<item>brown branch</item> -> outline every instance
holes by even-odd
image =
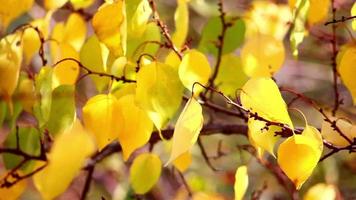
[[[334,106],[332,110],[332,115],[335,116],[338,109],[342,101],[340,101],[339,96],[340,96],[339,91],[337,86],[338,76],[337,66],[336,59],[338,51],[337,50],[336,31],[337,25],[336,27],[336,23],[333,23],[332,26],[332,42],[331,40],[332,48],[332,64],[333,80],[334,100]],[[336,21],[336,15],[335,0],[332,0],[331,5],[332,3],[332,13],[333,21]]]
[[[77,83],[85,77],[91,75],[95,75],[101,77],[107,77],[111,79],[112,80],[118,81],[122,81],[126,83],[129,83],[136,82],[135,80],[127,79],[124,75],[119,77],[114,75],[103,72],[97,72],[92,70],[85,66],[79,61],[73,58],[66,58],[59,60],[59,61],[52,65],[52,67],[56,67],[59,64],[66,61],[72,61],[78,64],[79,67],[86,71],[86,73],[77,79]]]
[[[153,13],[153,18],[156,22],[157,26],[160,28],[162,33],[166,40],[166,42],[165,46],[168,48],[172,49],[177,55],[181,60],[183,58],[182,54],[179,49],[175,46],[169,33],[169,31],[166,24],[165,25],[161,19],[160,20],[159,12],[158,14],[156,3],[155,4],[154,0],[148,0],[148,1]]]
[[[217,59],[212,76],[210,77],[208,86],[211,87],[214,85],[214,81],[216,78],[218,74],[218,73],[222,58],[224,45],[224,41],[227,29],[231,26],[231,24],[226,22],[225,16],[226,14],[223,7],[224,5],[224,1],[223,0],[219,0],[218,3],[219,10],[220,14],[219,16],[221,23],[222,28],[221,33],[218,37],[218,40],[216,44],[218,50]]]
[[[334,19],[331,21],[326,22],[324,25],[326,26],[332,24],[341,23],[345,22],[349,20],[356,19],[356,16],[351,16],[347,17],[343,16],[339,19],[332,18]]]
[[[212,171],[217,172],[215,171],[220,171],[222,170],[215,168],[217,167],[214,167],[210,160],[209,156],[208,156],[206,151],[204,147],[200,137],[199,136],[197,142],[200,149],[203,157],[206,163]]]
[[[90,166],[87,170],[87,174],[88,173],[86,178],[84,186],[80,200],[85,200],[88,192],[89,192],[90,187],[93,176],[94,171],[95,167],[95,165]]]

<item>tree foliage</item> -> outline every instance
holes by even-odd
[[[270,0],[238,1],[173,0],[169,1],[147,0],[6,0],[0,6],[0,156],[0,199],[235,199],[351,199],[355,197],[356,127],[353,123],[356,119],[355,105],[356,101],[356,43],[354,37],[356,29],[356,2],[336,0],[302,0],[274,1]],[[353,177],[346,185],[338,176]]]

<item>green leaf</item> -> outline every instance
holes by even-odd
[[[37,129],[36,129],[32,127],[20,127],[18,130],[19,146],[20,150],[30,155],[38,156],[40,152],[40,135]],[[23,157],[12,154],[5,153],[4,155],[3,153],[3,158],[5,166],[8,169],[12,169],[22,161]],[[6,139],[5,143],[5,147],[8,148],[16,148],[17,143],[16,128],[13,128]],[[21,169],[27,172],[31,170],[33,166],[34,162],[30,161],[25,164]]]
[[[0,101],[0,125],[1,127],[5,119],[7,111],[6,104],[4,101]]]
[[[45,126],[52,135],[55,135],[59,133],[64,130],[73,123],[75,116],[75,107],[74,90],[74,86],[70,85],[61,85],[53,90],[52,97],[52,101],[49,119]]]
[[[51,97],[52,91],[52,77],[53,69],[50,67],[45,66],[41,69],[38,75],[36,75],[35,80],[35,88],[36,92],[40,97],[39,101],[36,101],[33,108],[34,114],[38,122],[39,127],[42,127],[47,121],[48,120],[51,106],[52,96]]]
[[[201,39],[198,48],[199,50],[205,53],[210,53],[217,56],[217,50],[216,43],[218,42],[218,38],[221,33],[222,27],[221,21],[219,17],[214,17],[209,20],[205,26],[202,31]],[[223,54],[231,53],[238,47],[242,44],[245,34],[245,29],[246,29],[244,21],[239,19],[235,21],[231,20],[232,26],[229,27],[225,33]]]

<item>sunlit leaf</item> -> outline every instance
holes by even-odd
[[[250,10],[245,14],[244,19],[246,23],[247,27],[246,34],[249,37],[253,37],[256,35],[261,34],[273,36],[276,40],[283,40],[290,26],[289,25],[290,21],[292,21],[292,14],[288,6],[283,4],[277,4],[273,2],[267,1],[253,1]]]
[[[190,151],[188,151],[182,154],[173,161],[173,165],[181,172],[185,172],[191,164],[192,162],[192,155]]]
[[[1,39],[0,44],[0,81],[1,79],[0,86],[0,98],[4,100],[8,105],[10,109],[10,114],[13,110],[12,105],[11,95],[12,96],[16,88],[18,83],[19,75],[22,59],[22,52],[21,45],[17,45],[20,39],[18,34],[12,34],[14,35],[9,35]]]
[[[0,188],[0,193],[1,195],[0,200],[16,200],[20,199],[20,197],[25,190],[28,184],[26,181],[21,181],[8,188],[4,187]],[[0,177],[1,181],[3,178],[4,177]]]
[[[79,67],[77,63],[70,60],[68,60],[60,63],[55,66],[53,70],[53,83],[52,87],[54,88],[58,86],[59,85],[74,85],[76,81],[79,74]],[[66,43],[62,43],[58,46],[59,50],[59,54],[58,57],[55,62],[57,62],[63,59],[70,58],[77,60],[79,60],[79,56],[75,49],[70,45]]]
[[[123,49],[122,43],[127,42],[122,40],[123,39],[121,33],[120,34],[121,27],[125,20],[124,15],[124,5],[123,1],[116,1],[112,3],[106,3],[101,6],[95,14],[92,20],[92,25],[96,34],[101,42],[103,42],[116,56],[124,54],[125,49]]]
[[[346,146],[350,143],[339,134],[332,126],[329,122],[325,121],[322,122],[321,133],[322,135],[325,140],[337,146]],[[336,121],[336,125],[341,131],[344,135],[352,141],[354,137],[356,137],[355,127],[350,123],[347,121],[343,119],[337,119],[332,117],[331,119]]]
[[[32,113],[32,109],[37,99],[37,97],[35,89],[34,80],[27,78],[26,78],[22,80],[21,81],[18,87],[18,91],[16,97],[21,103],[21,104],[23,108],[26,112]]]
[[[150,139],[153,127],[153,124],[145,111],[138,107],[135,103],[135,99],[134,95],[125,95],[119,99],[117,104],[120,110],[122,117],[121,119],[116,118],[116,122],[119,127],[118,138],[123,150],[123,154],[124,160],[127,160],[132,153],[134,151],[138,148],[146,144]]]
[[[149,191],[156,184],[159,179],[161,172],[162,165],[161,161],[157,155],[150,153],[143,153],[136,157],[130,169],[130,182],[134,190],[137,194],[143,194]]]
[[[61,7],[69,1],[67,0],[44,0],[44,4],[45,8],[49,10],[53,10],[57,9]]]
[[[81,132],[79,128],[72,128],[74,129],[69,129],[57,137],[54,142],[50,152],[48,155],[48,165],[41,171],[35,174],[33,178],[36,187],[39,191],[44,199],[53,199],[57,196],[63,193],[68,187],[72,181],[77,175],[84,164],[86,158],[94,152],[95,148],[94,144],[90,135],[83,130],[83,128]],[[43,165],[43,163],[38,163],[39,166]]]
[[[307,125],[301,135],[294,135],[290,137],[280,144],[278,151],[278,163],[281,168],[284,172],[294,184],[297,189],[300,189],[304,182],[309,178],[317,164],[321,156],[323,148],[323,142],[319,131],[315,128]]]
[[[235,196],[235,200],[242,200],[247,189],[248,185],[248,179],[247,168],[244,164],[243,166],[238,167],[235,174],[235,181],[234,188]]]
[[[183,45],[186,39],[188,33],[189,25],[189,11],[187,1],[190,1],[188,0],[177,0],[177,7],[174,15],[175,27],[175,31],[172,36],[172,40],[175,45],[179,48]]]
[[[96,0],[70,0],[70,1],[75,9],[87,8],[87,7],[91,6],[94,2]]]
[[[238,89],[241,89],[243,85],[248,79],[243,70],[242,67],[241,59],[237,56],[232,54],[227,54],[223,56],[222,57],[222,58],[219,69],[218,74],[215,80],[215,84],[219,89],[221,91],[225,94],[234,97],[237,93]]]
[[[211,70],[210,65],[205,55],[200,52],[196,50],[190,50],[185,54],[181,63],[180,63],[178,71],[180,80],[181,80],[185,88],[186,88],[191,91],[192,87],[195,82],[198,82],[203,85],[207,84],[208,81],[211,73]],[[203,89],[202,88],[198,86],[194,92],[200,91]]]
[[[26,12],[32,7],[34,0],[5,0],[7,1],[2,1],[0,7],[0,29],[6,29],[7,27],[10,23],[12,21],[21,15]]]
[[[80,60],[83,65],[96,72],[106,72],[107,70],[107,61],[109,53],[109,50],[103,44],[99,42],[98,38],[94,35],[93,35],[86,41],[82,48],[80,52]],[[90,77],[93,79],[98,90],[101,92],[111,79],[108,78],[94,76]]]
[[[129,1],[126,1],[126,5],[127,21],[128,19],[127,26],[127,31],[129,35],[128,37],[132,37],[137,39],[140,38],[145,31],[147,27],[148,20],[151,15],[152,11],[150,7],[149,2],[146,0],[133,0]]]
[[[82,110],[83,112],[83,121],[86,128],[90,133],[94,135],[99,151],[103,148],[108,144],[118,138],[119,132],[122,124],[118,123],[122,120],[122,115],[119,109],[117,99],[111,94],[107,95],[101,94],[93,97],[89,99],[85,105]]]
[[[338,71],[340,74],[341,78],[343,82],[350,92],[352,96],[353,102],[355,105],[356,103],[356,83],[352,74],[356,73],[356,68],[355,70],[354,64],[356,61],[356,45],[349,45],[342,51],[340,51],[340,57],[338,54],[339,59],[340,59],[338,63]]]
[[[37,32],[32,28],[29,28],[24,31],[22,39],[23,47],[23,51],[25,58],[26,63],[30,63],[30,62],[35,54],[38,53],[41,44],[39,36]],[[48,38],[48,32],[50,19],[52,15],[52,12],[48,12],[44,18],[37,19],[31,22],[31,25],[38,28],[41,32],[42,33],[44,38]]]
[[[80,50],[86,38],[86,31],[87,33],[86,23],[84,19],[80,15],[76,13],[72,13],[68,18],[66,23],[65,26],[62,41],[63,42],[69,43],[76,51]]]
[[[242,106],[254,113],[256,112],[261,117],[277,122],[283,123],[288,125],[293,129],[293,125],[290,118],[287,110],[287,106],[283,99],[276,83],[272,79],[268,78],[251,78],[243,87],[240,96]]]
[[[337,195],[337,190],[336,192],[335,186],[323,183],[319,183],[315,185],[314,185],[308,190],[303,199],[304,200],[335,200]]]
[[[311,25],[322,22],[328,17],[329,9],[331,4],[331,0],[308,0],[310,5],[309,10],[307,16],[307,20],[310,25]],[[296,4],[296,0],[289,0],[289,6],[293,9],[297,6]]]
[[[310,0],[296,0],[296,5],[293,10],[293,24],[290,36],[290,43],[293,55],[296,57],[298,56],[298,47],[301,42],[302,42],[307,31],[305,28],[305,23],[307,19],[307,15],[309,10],[310,4]]]
[[[243,69],[247,76],[254,77],[270,77],[281,68],[284,62],[285,58],[285,50],[282,41],[276,39],[272,36],[268,35],[258,34],[248,39],[245,43],[241,51],[241,57]]]
[[[169,160],[166,165],[174,161],[180,156],[191,149],[196,142],[203,125],[204,119],[203,120],[202,108],[201,106],[194,97],[191,97],[186,104],[178,119],[174,129],[171,154]]]
[[[152,62],[151,64],[143,66],[140,70],[137,76],[137,90],[136,101],[140,107],[145,110],[150,118],[158,129],[162,129],[169,119],[171,119],[179,107],[181,103],[181,97],[183,93],[183,87],[179,79],[177,70],[170,66],[159,62]]]
[[[266,127],[266,122],[261,121],[252,119],[249,119],[248,124],[248,134],[250,141],[252,140],[254,142],[250,142],[256,147],[261,148],[264,152],[264,150],[269,152],[269,153],[275,157],[274,149],[275,145],[278,141],[280,138],[280,136],[276,136],[275,132],[277,131],[281,131],[281,127],[272,126]]]

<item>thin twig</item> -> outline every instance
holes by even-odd
[[[334,19],[331,21],[326,22],[324,25],[326,26],[332,24],[341,23],[345,22],[349,20],[356,19],[356,16],[351,16],[347,17],[343,16],[339,19],[332,18]]]

